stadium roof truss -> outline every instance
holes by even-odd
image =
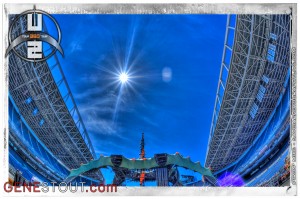
[[[46,61],[36,62],[36,63],[25,61],[17,56],[16,54],[11,52],[9,55],[9,92],[27,122],[37,135],[57,158],[70,169],[78,168],[81,164],[86,163],[96,158],[94,150],[83,122],[63,72],[57,56],[53,55],[51,63]],[[27,24],[27,20],[23,15],[17,22],[12,32],[14,38],[24,31]],[[25,42],[15,48],[17,52],[23,55],[27,54]],[[61,79],[56,82],[52,72],[55,68],[59,69]],[[98,179],[102,179],[102,173],[95,174]],[[66,93],[62,93],[62,87],[64,85]],[[94,176],[94,174],[86,174]]]
[[[206,166],[211,167],[213,171],[217,171],[225,167],[236,160],[251,145],[253,141],[260,132],[278,102],[278,99],[284,88],[283,86],[289,66],[290,15],[237,15],[234,28],[229,23],[231,16],[228,17],[226,36],[224,48],[218,89],[216,98],[206,159]],[[231,48],[226,43],[229,29],[234,29],[234,42]],[[225,54],[228,49],[231,53],[230,66],[224,64],[226,55]],[[224,81],[223,71],[228,73],[227,77]],[[219,95],[223,92],[223,96]]]

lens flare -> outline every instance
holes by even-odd
[[[239,187],[244,186],[244,182],[242,178],[242,177],[237,174],[235,174],[227,172],[227,173],[224,174],[220,176],[220,179],[219,177],[218,182],[219,186],[224,187]]]
[[[121,82],[123,84],[127,82],[129,77],[128,76],[126,73],[122,72],[119,76],[119,79]]]

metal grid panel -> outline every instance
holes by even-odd
[[[235,39],[230,68],[220,112],[217,121],[216,127],[211,133],[212,137],[210,142],[206,159],[206,166],[211,167],[213,171],[217,171],[225,167],[236,160],[252,143],[263,127],[277,103],[280,95],[283,90],[283,86],[289,65],[290,16],[286,15],[238,15],[236,24]],[[276,54],[273,61],[268,60],[268,52],[270,43],[276,45]],[[258,102],[257,94],[261,85],[265,88],[264,96]],[[276,40],[269,37],[273,34],[276,34]],[[268,83],[263,82],[264,77],[268,77]],[[256,106],[255,114],[250,111]]]

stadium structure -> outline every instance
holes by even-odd
[[[32,181],[47,182],[60,182],[69,174],[72,169],[77,168],[81,165],[88,162],[96,157],[93,147],[65,77],[60,64],[56,55],[52,56],[48,61],[32,62],[26,61],[21,58],[14,52],[10,52],[8,61],[9,67],[9,175],[9,180],[12,184],[15,182],[24,183],[22,182],[31,183]],[[94,170],[77,177],[73,182],[84,182],[87,184],[96,184],[103,183],[104,179],[100,170]],[[12,37],[15,38],[26,31],[27,23],[27,17],[26,15],[19,18],[12,29]],[[14,50],[21,55],[26,55],[27,51],[25,43],[18,45]]]
[[[9,165],[10,182],[30,182],[34,181],[47,182],[55,181],[82,182],[89,184],[98,184],[106,182],[99,168],[111,167],[115,173],[114,184],[124,185],[125,179],[130,178],[139,182],[142,187],[145,181],[156,181],[158,186],[237,186],[236,181],[241,179],[244,186],[283,186],[289,184],[289,139],[290,119],[289,115],[290,105],[290,29],[291,15],[228,15],[223,56],[205,163],[203,168],[199,162],[194,163],[188,157],[184,158],[178,153],[172,155],[164,153],[160,154],[155,154],[153,158],[146,158],[142,138],[140,158],[136,159],[128,159],[121,155],[102,156],[96,157],[94,150],[57,56],[54,54],[49,60],[33,63],[21,59],[13,51],[9,55]],[[180,176],[187,179],[181,181],[177,168],[182,167],[202,174],[204,180],[198,181],[192,176]],[[14,38],[26,30],[26,17],[21,17],[13,29]],[[14,49],[20,54],[26,54],[26,44],[21,44]]]
[[[210,168],[213,173],[219,180],[219,186],[237,186],[234,180],[238,178],[243,181],[242,186],[283,186],[289,184],[289,160],[290,100],[290,55],[291,15],[228,15],[226,35],[221,68],[207,151],[205,166]]]

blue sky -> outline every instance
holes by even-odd
[[[146,157],[152,157],[156,153],[171,153],[179,152],[184,156],[190,156],[193,161],[199,161],[204,164],[219,74],[225,35],[226,15],[54,15],[60,26],[62,33],[62,41],[61,45],[64,51],[64,57],[59,56],[61,64],[89,134],[97,155],[122,154],[129,158],[137,158],[139,154],[139,145],[142,131],[145,133]],[[129,75],[129,82],[121,86],[117,76],[119,70],[126,70]]]

